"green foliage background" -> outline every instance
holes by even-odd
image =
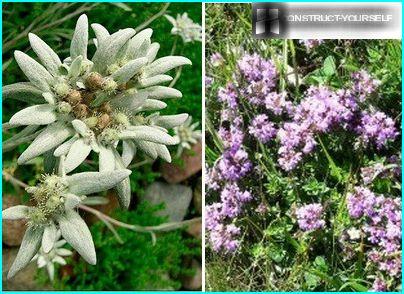
[[[28,32],[33,32],[41,38],[63,59],[67,57],[74,28],[79,15],[86,12],[90,23],[100,23],[111,32],[128,27],[135,28],[149,20],[165,8],[165,13],[174,16],[187,12],[192,21],[202,24],[202,7],[200,3],[170,3],[167,8],[166,3],[3,3],[3,66],[2,71],[3,85],[27,80],[13,58],[14,50],[20,50],[36,58],[28,43]],[[91,227],[100,263],[95,267],[88,267],[81,263],[75,264],[74,272],[75,280],[59,281],[55,285],[58,289],[69,290],[117,290],[144,289],[148,287],[161,288],[179,288],[179,276],[184,273],[180,263],[184,256],[200,255],[200,249],[190,250],[188,246],[191,241],[178,232],[167,233],[159,237],[157,245],[153,248],[149,236],[120,230],[121,237],[127,242],[123,245],[119,245],[110,232],[101,223]],[[170,34],[172,25],[161,15],[147,26],[153,29],[152,41],[159,42],[161,46],[157,57],[170,55],[176,38],[177,42],[175,54],[185,56],[193,62],[192,66],[185,66],[175,88],[183,92],[183,97],[177,100],[173,99],[166,101],[168,106],[161,114],[189,113],[197,121],[201,121],[202,53],[202,46],[200,42],[184,44],[180,38]],[[31,165],[17,166],[16,159],[27,148],[25,144],[3,155],[3,169],[25,183],[34,184],[43,171],[42,159],[38,158]],[[134,201],[132,208],[136,207],[146,187],[160,177],[158,170],[160,162],[152,164],[144,164],[143,155],[139,154],[135,160],[136,167],[130,178]],[[142,206],[134,211],[126,212],[118,211],[115,216],[120,220],[139,224],[150,225],[162,223],[163,219],[154,217],[153,212],[156,208],[146,208]],[[14,113],[25,106],[23,102],[5,101],[3,105],[3,122],[7,122]],[[14,195],[28,201],[27,196],[22,189],[3,180],[3,193]],[[172,274],[175,278],[169,282],[159,279],[161,272]],[[85,164],[76,171],[95,169],[95,166]],[[13,134],[13,130],[3,132],[3,140],[8,139]],[[89,49],[89,57],[94,52],[95,46],[90,42]],[[95,37],[90,27],[90,38]],[[200,244],[192,247],[200,248]],[[171,74],[175,75],[174,69]]]

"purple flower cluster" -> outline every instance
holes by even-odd
[[[375,92],[377,88],[380,84],[380,81],[372,78],[367,71],[363,70],[362,70],[352,74],[353,84],[352,90],[353,88],[353,90],[356,94],[359,100],[359,101],[364,102],[369,95]]]
[[[387,197],[375,194],[367,188],[361,187],[355,187],[353,192],[347,195],[347,206],[350,217],[357,220],[368,241],[375,246],[367,255],[370,262],[374,263],[381,271],[393,276],[398,276],[401,272],[401,199]]]
[[[322,218],[323,211],[323,207],[321,204],[317,203],[313,203],[313,204],[304,205],[296,210],[296,215],[298,223],[300,229],[304,231],[312,231],[320,229],[324,227],[325,226],[325,222]]]
[[[220,88],[218,94],[218,100],[227,104],[230,108],[234,109],[237,108],[238,104],[238,97],[237,90],[234,84],[230,83],[228,83],[225,88]]]
[[[298,41],[300,42],[299,43],[304,45],[308,51],[309,51],[322,44],[325,41],[322,39],[302,39]]]
[[[274,127],[274,123],[270,122],[268,116],[264,114],[260,114],[255,117],[252,121],[250,126],[249,127],[249,133],[254,136],[257,140],[263,143],[267,143],[268,142],[276,136],[277,132],[276,128]]]
[[[210,63],[213,67],[217,67],[223,65],[224,61],[224,59],[222,55],[220,53],[216,52],[212,54],[210,58]]]
[[[364,111],[361,115],[360,124],[357,126],[356,131],[359,135],[362,142],[367,145],[371,142],[375,144],[378,149],[380,149],[385,146],[386,146],[389,141],[393,141],[398,135],[399,133],[396,128],[393,120],[384,113],[379,111],[370,112]]]

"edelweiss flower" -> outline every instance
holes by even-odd
[[[42,268],[46,266],[46,267],[50,280],[53,281],[54,277],[54,263],[57,263],[61,265],[66,265],[66,261],[65,261],[64,257],[71,256],[72,252],[69,250],[61,247],[66,244],[66,240],[60,239],[61,235],[60,229],[58,230],[55,236],[54,243],[52,248],[41,246],[39,252],[33,257],[32,261],[37,261],[38,268]]]
[[[27,265],[37,253],[42,244],[43,252],[48,253],[55,247],[55,240],[57,240],[57,232],[60,228],[61,235],[89,264],[96,264],[96,255],[94,245],[91,234],[86,224],[75,210],[77,206],[87,195],[107,190],[115,186],[130,175],[131,171],[125,169],[112,171],[94,172],[84,172],[69,176],[65,175],[63,164],[65,159],[61,157],[58,175],[54,174],[50,175],[44,175],[41,181],[37,186],[29,187],[26,189],[33,199],[36,205],[32,207],[21,205],[11,207],[3,210],[2,214],[3,220],[8,220],[27,219],[28,227],[24,236],[16,258],[9,271],[8,278],[13,277],[16,273]]]
[[[200,140],[202,135],[200,130],[195,130],[196,126],[197,128],[200,122],[196,122],[192,124],[192,118],[190,115],[185,122],[181,125],[174,128],[175,136],[174,138],[178,140],[179,141],[179,145],[177,151],[177,157],[179,157],[182,153],[184,149],[191,149],[191,144],[196,144],[198,140]]]
[[[176,19],[169,15],[164,15],[167,19],[173,26],[171,33],[174,35],[178,35],[182,38],[184,43],[197,41],[202,42],[202,28],[200,24],[194,23],[192,19],[189,18],[187,13],[182,14],[178,14]]]
[[[146,154],[154,159],[158,157],[172,161],[166,145],[176,145],[178,140],[170,136],[167,129],[180,125],[188,118],[187,114],[160,116],[158,112],[146,117],[141,112],[160,110],[168,106],[160,99],[167,98],[178,98],[182,96],[180,91],[159,84],[171,81],[172,77],[165,73],[173,68],[192,63],[187,58],[179,56],[169,56],[156,59],[160,44],[151,42],[152,29],[146,29],[136,34],[132,28],[123,29],[111,34],[100,24],[91,24],[95,33],[97,50],[91,60],[87,57],[88,33],[88,21],[86,15],[81,15],[77,23],[70,47],[70,56],[62,62],[55,52],[36,35],[29,33],[30,43],[42,64],[20,51],[15,52],[16,61],[30,82],[17,83],[3,87],[3,99],[12,98],[31,102],[35,104],[16,113],[9,121],[10,126],[28,126],[11,141],[23,136],[36,138],[17,160],[20,165],[40,155],[59,157],[66,154],[66,173],[72,171],[84,161],[91,151],[99,153],[99,167],[101,171],[120,169],[127,167],[133,158],[137,148],[143,150]],[[130,186],[128,178],[117,185],[117,192],[121,206],[128,207],[130,202]],[[116,149],[121,140],[123,145],[123,153],[119,154]],[[37,131],[38,126],[46,126],[43,130]]]

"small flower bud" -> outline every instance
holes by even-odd
[[[78,104],[73,108],[73,112],[76,117],[79,118],[85,118],[88,114],[88,109],[87,105],[83,104]]]
[[[57,96],[64,98],[65,97],[69,94],[70,90],[71,90],[68,84],[64,82],[60,82],[56,84],[55,84],[53,88],[53,89]]]
[[[107,114],[106,113],[102,114],[98,119],[97,126],[97,128],[101,130],[105,128],[110,124],[111,120],[110,116]]]
[[[114,73],[118,70],[120,69],[120,68],[119,64],[115,63],[113,64],[108,66],[107,69],[108,74],[110,74],[110,75]]]
[[[95,96],[95,94],[91,92],[87,91],[83,92],[82,93],[82,103],[87,104],[85,105],[90,105],[93,100],[94,100]]]
[[[62,114],[67,114],[71,112],[72,110],[72,106],[68,103],[63,101],[59,103],[58,103],[57,107],[57,111]]]
[[[114,92],[114,90],[115,92],[118,86],[116,82],[112,79],[107,79],[103,85],[102,89],[107,92],[110,93]]]
[[[108,114],[112,112],[112,109],[110,104],[108,103],[104,103],[104,105],[103,103],[99,109],[100,111],[104,113],[108,113]]]
[[[98,122],[98,118],[94,116],[90,117],[89,117],[84,120],[84,123],[91,129],[95,127],[96,127],[96,126]]]
[[[102,89],[105,82],[104,78],[98,73],[94,72],[92,72],[86,79],[85,84],[89,89],[94,91]]]
[[[112,145],[117,141],[119,140],[119,134],[117,130],[115,129],[109,128],[105,128],[107,129],[104,129],[99,138],[102,143],[106,145]]]
[[[71,104],[71,105],[75,105],[81,102],[82,98],[81,93],[79,91],[75,90],[71,90],[67,96],[66,95],[65,100]]]
[[[114,113],[113,118],[115,123],[119,125],[127,126],[130,125],[130,121],[128,116],[125,113],[121,112],[116,112],[118,113]]]

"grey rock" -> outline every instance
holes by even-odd
[[[147,201],[153,204],[158,204],[165,203],[165,208],[157,213],[161,216],[168,216],[168,221],[173,222],[182,221],[186,215],[189,206],[192,199],[192,188],[183,185],[171,184],[167,184],[160,182],[155,182],[146,189],[143,201]]]

